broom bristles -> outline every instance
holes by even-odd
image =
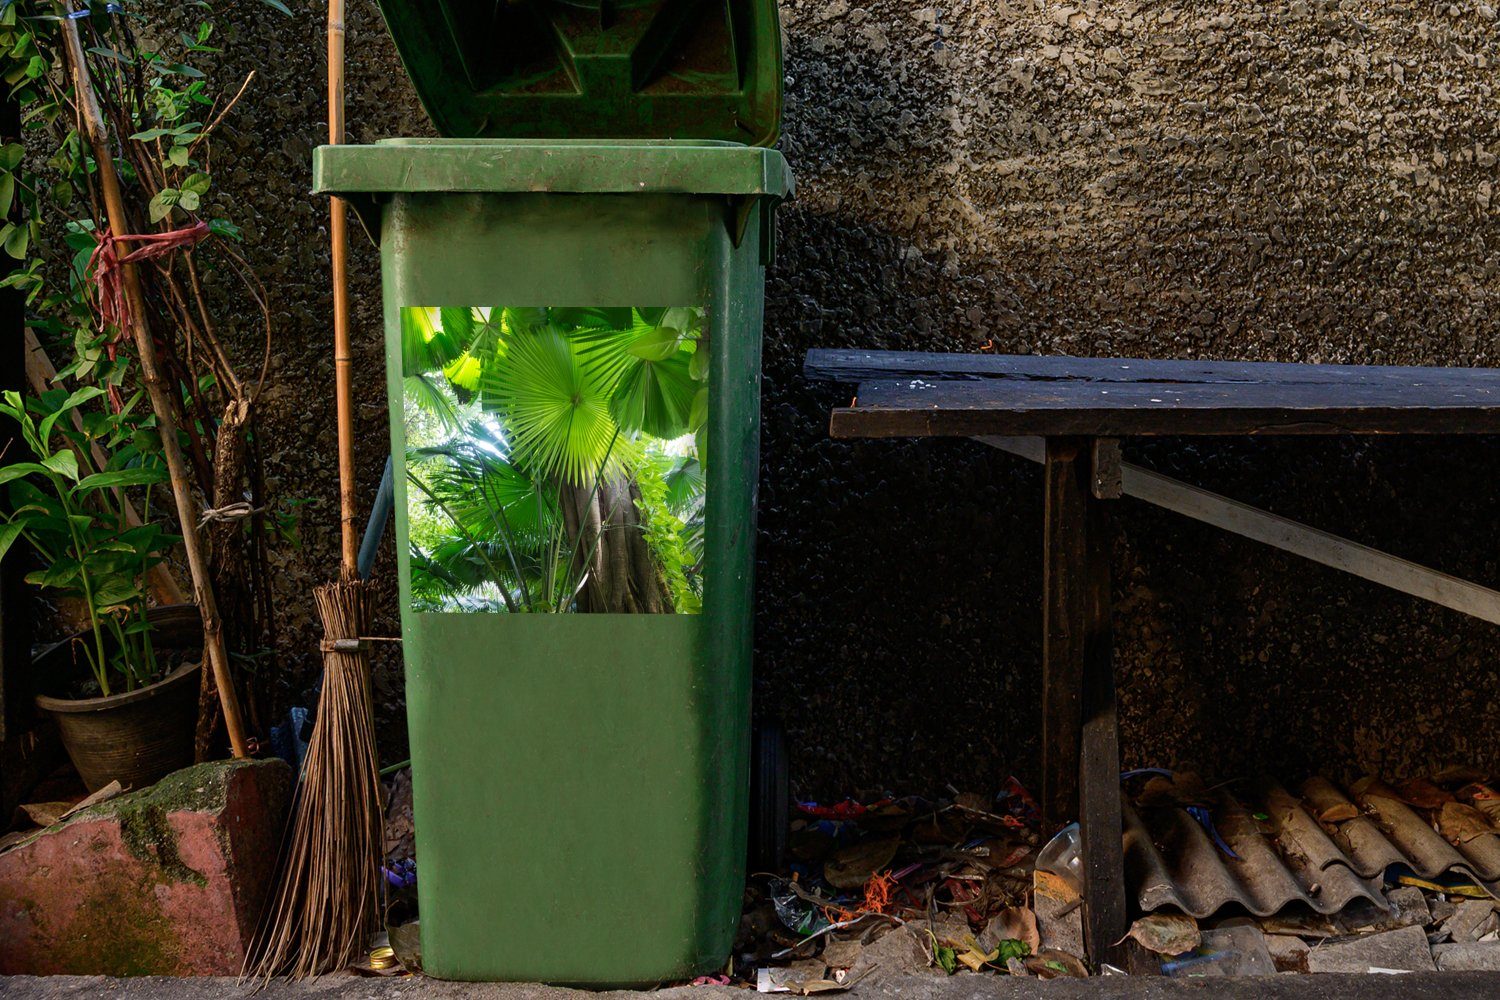
[[[244,975],[267,979],[278,974],[301,978],[342,970],[356,960],[379,923],[381,890],[380,861],[383,845],[383,816],[378,761],[374,744],[372,701],[366,652],[324,652],[324,683],[278,869],[280,879],[247,955]],[[314,590],[326,640],[358,639],[365,634],[369,613],[369,595],[360,580],[331,583]]]

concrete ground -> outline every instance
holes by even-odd
[[[862,1000],[1174,1000],[1354,1000],[1461,1000],[1500,997],[1500,973],[1421,973],[1405,975],[1284,975],[1236,979],[1216,978],[1182,981],[1153,977],[1107,977],[1095,979],[1042,981],[973,976],[938,979],[931,976],[895,977],[860,984],[847,995]],[[378,979],[340,976],[299,983],[273,982],[258,992],[231,979],[59,977],[0,977],[0,996],[41,1000],[211,1000],[254,996],[258,1000],[583,1000],[592,996],[621,1000],[747,1000],[748,991],[723,987],[676,987],[647,993],[624,991],[597,994],[533,984],[455,983],[417,977]]]

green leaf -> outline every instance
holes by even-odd
[[[537,331],[547,324],[547,313],[546,309],[527,307],[512,307],[502,310],[502,324],[505,331],[512,334],[518,334]]]
[[[65,476],[77,483],[79,477],[79,470],[76,455],[70,450],[61,450],[43,459],[42,464],[52,471]]]
[[[25,153],[25,147],[19,143],[7,143],[0,147],[0,170],[7,171],[12,171],[22,163]]]
[[[709,389],[704,387],[694,396],[688,422],[690,432],[696,434],[706,425],[708,418]]]
[[[54,561],[50,566],[26,575],[25,580],[38,586],[49,587],[63,587],[77,577],[83,566],[76,558],[63,557]]]
[[[84,386],[74,391],[54,410],[44,418],[39,427],[38,436],[42,441],[47,441],[56,422],[65,414],[80,405],[90,400],[106,394],[105,390],[97,386]]]
[[[206,173],[199,171],[188,176],[181,184],[181,189],[184,194],[193,193],[200,196],[207,193],[211,185],[211,177]]]
[[[21,535],[24,525],[22,518],[17,518],[0,525],[0,559],[2,559],[13,543]]]
[[[263,4],[289,17],[293,16],[291,10],[280,0],[260,0]]]
[[[0,469],[0,485],[33,474],[50,474],[53,470],[41,464],[33,462],[18,462]]]
[[[1028,957],[1031,952],[1029,944],[1017,939],[1002,939],[999,944],[996,956],[990,961],[996,961],[1002,965],[1006,964],[1011,957],[1020,959]]]
[[[462,354],[466,345],[461,344],[443,327],[434,323],[433,311],[415,306],[401,309],[401,325],[402,371],[405,376],[420,375],[446,366]]]
[[[622,449],[615,446],[620,432],[610,414],[609,387],[597,367],[581,359],[569,339],[554,328],[507,337],[503,356],[480,377],[483,408],[501,418],[520,463],[541,478],[560,478],[574,485],[588,485],[604,466],[617,467]]]
[[[691,413],[699,386],[690,378],[688,358],[679,353],[663,361],[645,361],[626,368],[621,374],[611,400],[611,412],[616,422],[627,431],[641,431],[670,441],[688,432]]]
[[[6,172],[0,175],[0,216],[8,215],[13,201],[15,181],[12,173]]]
[[[634,341],[628,349],[628,353],[636,357],[649,362],[664,361],[677,352],[681,335],[678,329],[667,326],[656,326]]]
[[[139,586],[130,579],[118,576],[106,581],[92,593],[95,607],[102,610],[129,604],[141,596],[142,592]]]
[[[168,188],[163,188],[152,198],[148,206],[150,221],[159,222],[170,214],[179,197],[179,193],[176,189]]]
[[[551,319],[559,325],[570,327],[602,327],[617,330],[629,329],[633,324],[632,311],[629,307],[558,307],[550,310]]]
[[[167,481],[168,477],[166,471],[158,468],[139,468],[134,468],[101,472],[84,477],[76,487],[77,492],[84,492],[101,488],[148,485]]]
[[[192,191],[184,190],[180,193],[178,200],[178,205],[183,209],[190,212],[195,211],[199,208],[200,200],[200,195]]]
[[[4,240],[4,251],[13,258],[19,260],[25,260],[30,240],[30,228],[26,226],[7,226],[8,232]]]
[[[690,361],[690,376],[696,381],[704,381],[708,380],[711,352],[707,342],[699,340]]]
[[[168,152],[166,159],[167,163],[173,166],[180,167],[188,167],[190,160],[189,147],[182,145],[174,145]]]

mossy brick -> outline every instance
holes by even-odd
[[[151,787],[86,809],[0,854],[0,974],[237,975],[271,883],[291,785],[291,770],[281,761],[208,762],[178,771]]]

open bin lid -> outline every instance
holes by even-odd
[[[437,129],[445,136],[473,138],[572,138],[711,139],[771,146],[779,134],[782,97],[781,35],[775,0],[378,0],[384,17],[419,97]]]

